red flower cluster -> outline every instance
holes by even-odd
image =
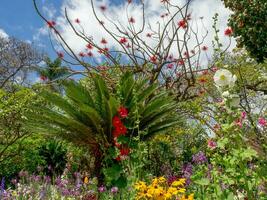
[[[126,118],[128,115],[128,109],[122,106],[120,108],[119,106],[118,112],[119,116],[114,116],[112,120],[112,123],[114,127],[114,129],[112,133],[114,138],[114,144],[120,151],[120,155],[115,159],[118,161],[119,161],[124,157],[129,155],[130,151],[131,150],[127,147],[123,145],[123,146],[117,142],[117,138],[122,135],[126,135],[127,131],[127,129],[124,125],[121,120],[121,118]]]

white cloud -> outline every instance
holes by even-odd
[[[55,18],[57,26],[65,40],[73,50],[77,53],[85,50],[86,43],[75,34],[65,19],[65,8],[67,9],[69,17],[77,28],[79,29],[78,25],[73,22],[77,18],[81,21],[80,23],[85,33],[90,37],[92,36],[95,42],[100,43],[101,38],[106,38],[108,42],[108,47],[118,47],[117,43],[113,40],[111,36],[107,34],[103,28],[95,18],[93,12],[90,0],[65,0],[61,7],[60,15]],[[135,25],[135,29],[138,30],[142,27],[142,6],[137,4],[132,4],[127,8],[127,1],[123,1],[123,3],[119,5],[111,4],[112,0],[101,0],[99,1],[94,1],[97,14],[104,21],[107,28],[113,32],[118,34],[116,27],[111,22],[118,22],[125,27],[129,27],[128,18],[129,17],[134,17],[136,21]],[[218,27],[221,31],[219,36],[223,44],[227,46],[229,42],[229,38],[224,36],[223,32],[227,25],[227,20],[230,13],[224,6],[220,0],[198,0],[191,3],[190,13],[192,10],[192,18],[199,22],[199,17],[204,16],[203,22],[205,26],[210,32],[205,41],[205,45],[212,49],[211,41],[213,40],[214,36],[212,28],[213,21],[212,17],[218,12],[219,16]],[[151,25],[154,30],[157,30],[158,26],[158,22],[163,23],[163,21],[160,17],[160,15],[166,12],[164,7],[160,0],[146,0],[145,3],[146,21]],[[149,31],[148,26],[142,36],[147,43],[153,48],[156,43],[151,40],[149,42],[145,36]],[[106,5],[107,7],[105,14],[110,20],[110,22],[104,18],[99,7],[102,5]],[[48,34],[44,29],[40,29],[40,34]],[[195,45],[194,41],[189,44],[190,48]],[[179,2],[180,6],[184,4],[185,0]],[[177,4],[177,0],[172,0],[172,3]],[[54,16],[55,12],[51,12],[54,14],[48,13],[50,16]],[[173,48],[173,54],[178,54]],[[128,16],[127,18],[126,10],[128,8]],[[234,41],[231,48],[235,45]]]
[[[7,33],[2,29],[0,27],[0,37],[4,38],[8,38],[9,37]]]

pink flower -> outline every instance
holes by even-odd
[[[238,119],[236,120],[235,121],[235,125],[240,127],[241,129],[243,125],[242,123],[242,120]]]
[[[217,147],[217,143],[214,141],[210,139],[208,141],[208,148],[212,149],[212,150],[216,148]]]
[[[246,118],[246,112],[242,112],[241,114],[241,118],[244,119]]]
[[[75,18],[75,22],[79,24],[80,22],[81,21],[77,18],[76,20]]]
[[[85,53],[81,52],[79,54],[80,57],[85,57]]]
[[[259,125],[263,127],[265,127],[267,124],[267,120],[262,117],[261,116],[258,120]]]

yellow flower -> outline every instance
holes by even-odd
[[[86,175],[83,180],[84,184],[88,184],[89,183],[89,179]]]
[[[177,195],[178,191],[177,188],[173,187],[170,187],[167,192],[168,193],[170,193],[172,195]]]
[[[158,181],[160,184],[165,183],[166,183],[166,181],[165,177],[161,176],[163,177],[159,177]]]
[[[183,179],[180,179],[176,181],[173,182],[171,186],[174,187],[183,186],[185,183],[186,179],[182,178]]]
[[[194,200],[194,194],[190,194],[188,197],[188,200]]]
[[[147,189],[146,183],[142,181],[140,181],[135,184],[135,189],[139,191],[146,191]]]
[[[180,188],[178,191],[178,193],[185,193],[186,191],[186,189],[184,188]]]

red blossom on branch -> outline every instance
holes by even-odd
[[[81,21],[77,18],[76,17],[75,22],[79,24],[80,22]]]
[[[178,22],[178,27],[180,28],[181,26],[184,30],[185,29],[187,28],[187,24],[186,20],[181,20]]]
[[[63,52],[57,52],[57,54],[58,58],[62,59],[64,56]]]
[[[93,45],[89,43],[90,44],[88,44],[85,46],[89,49],[93,49]]]
[[[202,49],[203,51],[207,51],[208,49],[208,47],[207,46],[203,46]]]
[[[47,21],[47,25],[49,28],[53,28],[56,24],[56,22],[54,21]]]
[[[98,8],[100,8],[100,10],[104,12],[105,10],[106,12],[107,7],[104,5],[102,5]]]
[[[90,51],[86,54],[90,57],[94,56],[92,55],[94,54]]]
[[[233,31],[231,27],[229,27],[224,31],[224,35],[227,36],[231,36],[233,33]]]
[[[101,43],[101,44],[105,44],[103,45],[107,44],[107,40],[104,38],[102,38]]]
[[[87,55],[83,52],[80,52],[79,55],[81,57],[85,57]]]
[[[150,57],[150,61],[153,63],[156,63],[157,61],[157,57],[155,55]]]
[[[132,17],[129,18],[129,23],[135,23],[135,19]]]
[[[127,43],[127,39],[124,37],[122,38],[121,38],[119,42],[122,44],[123,44]]]

